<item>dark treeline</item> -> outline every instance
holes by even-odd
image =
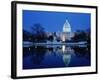
[[[53,32],[52,35],[50,35],[48,36],[45,30],[42,25],[37,23],[38,24],[34,24],[31,28],[31,31],[29,32],[25,30],[23,30],[23,41],[27,41],[36,42],[42,42],[51,41],[51,43],[54,39],[54,37],[56,37],[56,41],[58,42],[62,40],[56,35],[56,32]],[[87,43],[90,44],[90,36],[91,36],[90,32],[90,28],[86,29],[88,30],[78,30],[75,32],[74,33],[74,38],[73,36],[69,42],[74,42],[85,41],[89,42]],[[67,43],[67,40],[66,41]]]
[[[36,42],[46,42],[48,40],[49,41],[53,41],[55,34],[56,33],[53,33],[54,35],[47,36],[45,29],[43,28],[41,24],[35,24],[31,27],[31,31],[29,32],[25,30],[23,30],[23,41],[27,41]]]
[[[72,37],[72,41],[78,42],[81,41],[87,41],[89,44],[90,42],[91,33],[90,35],[90,29],[85,30],[87,31],[79,30],[78,30],[74,33],[74,37]]]
[[[35,24],[31,27],[31,31],[30,32],[23,30],[23,41],[27,41],[36,42],[41,42],[42,40],[42,42],[45,41],[46,41],[46,34],[43,27],[39,24]]]

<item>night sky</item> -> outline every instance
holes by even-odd
[[[50,32],[56,32],[61,31],[62,33],[62,29],[64,24],[66,20],[66,18],[69,22],[71,26],[72,30],[72,32],[75,32],[77,30],[85,30],[89,28],[90,28],[91,24],[90,26],[91,22],[90,24],[91,20],[90,22],[91,18],[91,15],[88,13],[78,13],[64,12],[53,12],[49,11],[51,12],[43,11],[35,11],[27,10],[23,10],[23,29],[30,31],[31,31],[31,28],[33,25],[38,23],[42,25],[43,28],[44,26],[45,31]]]

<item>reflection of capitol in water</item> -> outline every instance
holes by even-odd
[[[69,47],[66,47],[64,44],[62,47],[63,54],[62,57],[63,55],[63,60],[65,65],[68,66],[69,62],[70,64],[71,59],[71,55],[75,54],[74,53],[74,50]]]
[[[66,45],[62,45],[61,47],[56,47],[51,49],[53,50],[49,50],[48,53],[51,54],[53,53],[51,52],[57,53],[58,56],[58,52],[61,56],[62,54],[62,59],[65,65],[68,66],[71,60],[71,56],[76,54],[74,54],[74,50],[70,47],[66,47]]]
[[[29,47],[24,47],[23,52],[24,53],[23,56],[24,60],[22,61],[24,61],[23,66],[24,64],[23,69],[28,69],[43,68],[50,68],[65,67],[69,67],[84,66],[88,66],[90,65],[90,61],[91,59],[89,49],[87,49],[88,47],[71,46],[61,45],[52,45],[54,46],[48,45],[44,45],[46,46],[34,46],[30,47],[30,50]]]

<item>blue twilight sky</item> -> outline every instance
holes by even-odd
[[[42,26],[43,28],[44,26],[45,31],[50,32],[55,32],[62,31],[63,26],[66,20],[66,18],[69,22],[71,26],[72,30],[72,32],[76,31],[77,30],[85,30],[89,28],[90,28],[91,21],[90,21],[91,19],[91,15],[88,13],[77,13],[71,12],[73,13],[69,12],[53,12],[49,11],[51,12],[43,11],[35,11],[27,10],[23,10],[23,29],[30,31],[32,26],[37,23],[41,24]]]

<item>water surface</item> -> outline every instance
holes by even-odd
[[[35,46],[27,47],[23,47],[23,69],[34,69],[49,68],[53,68],[68,67],[81,67],[88,66],[92,65],[89,63],[91,62],[90,59],[91,61],[90,52],[90,48],[85,45],[86,46],[74,46],[58,45],[45,45],[41,46]]]

